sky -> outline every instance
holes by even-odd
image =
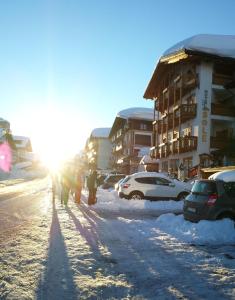
[[[158,60],[163,52],[178,42],[193,35],[202,33],[235,35],[234,13],[235,9],[235,1],[229,0],[224,2],[216,0],[179,1],[169,0],[24,0],[1,0],[0,5],[0,34],[1,38],[0,57],[0,89],[1,117],[8,120],[11,124],[12,133],[16,135],[30,136],[35,152],[53,153],[57,149],[61,156],[68,152],[75,153],[84,148],[85,142],[94,128],[105,127],[112,127],[116,114],[121,110],[132,107],[153,107],[152,102],[143,99],[143,95]]]

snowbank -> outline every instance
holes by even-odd
[[[162,232],[163,231],[172,237],[182,242],[202,245],[235,244],[235,234],[234,223],[232,220],[226,219],[215,221],[206,221],[204,220],[197,223],[192,223],[188,221],[184,220],[183,215],[175,215],[170,213],[168,214],[164,214],[157,218],[156,223],[156,229]]]
[[[125,211],[130,212],[141,211],[145,213],[148,212],[152,213],[157,212],[161,213],[166,212],[173,212],[178,213],[182,212],[183,206],[183,201],[176,201],[172,200],[166,201],[160,201],[138,200],[128,200],[119,198],[116,190],[108,190],[98,189],[97,194],[97,202],[94,206],[94,210],[101,210],[117,212],[121,212]]]

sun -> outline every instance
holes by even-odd
[[[32,132],[33,130],[32,138],[32,142],[34,151],[38,153],[40,158],[42,162],[46,167],[52,171],[56,171],[60,169],[63,163],[75,156],[82,147],[81,143],[79,146],[79,130],[76,128],[80,125],[76,122],[77,127],[72,124],[72,119],[70,115],[66,115],[53,109],[53,111],[44,112],[43,119],[41,123],[34,122],[32,125]]]

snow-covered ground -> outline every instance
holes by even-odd
[[[0,265],[1,269],[0,278],[0,299],[7,299],[159,299],[235,299],[235,238],[233,221],[225,220],[212,222],[204,221],[194,224],[184,220],[182,215],[178,215],[182,208],[182,203],[174,201],[159,201],[153,202],[145,200],[137,201],[119,199],[116,192],[99,189],[97,195],[98,200],[96,205],[89,207],[87,203],[87,191],[83,191],[82,201],[81,205],[75,204],[71,196],[69,200],[68,208],[62,207],[58,198],[53,203],[49,182],[45,180],[40,182],[35,179],[35,185],[31,182],[32,195],[25,193],[19,198],[14,195],[7,200],[0,200],[0,212],[2,207],[9,215],[14,203],[22,209],[27,202],[26,210],[31,211],[31,215],[21,213],[25,221],[20,225],[14,226],[6,233],[0,226],[0,236],[5,234],[5,238],[0,240]],[[11,193],[12,187],[8,186],[4,189]],[[29,209],[31,204],[35,209]]]

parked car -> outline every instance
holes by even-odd
[[[187,196],[184,202],[183,210],[185,219],[194,222],[205,219],[208,220],[213,220],[220,219],[228,217],[234,219],[235,219],[235,170],[233,171],[225,171],[216,173],[212,175],[206,180],[197,180],[194,184],[191,191],[190,195]]]
[[[123,180],[119,186],[118,194],[120,198],[133,199],[144,199],[157,200],[159,199],[164,200],[169,199],[182,200],[189,194],[190,190],[189,185],[176,179],[172,179],[165,175],[161,173],[155,172],[140,172],[128,176]]]
[[[125,177],[120,179],[116,184],[115,182],[114,188],[117,192],[119,189],[120,184],[124,181],[122,180],[125,180],[126,176]]]
[[[101,188],[105,189],[114,188],[115,184],[121,179],[127,176],[124,174],[109,174],[105,179],[102,185],[101,184]]]

